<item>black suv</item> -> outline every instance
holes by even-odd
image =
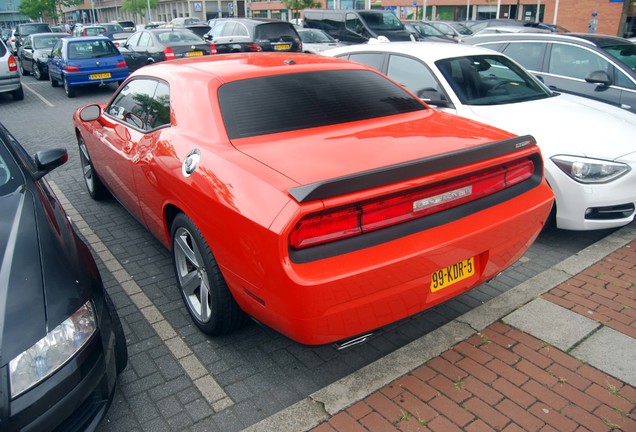
[[[507,34],[477,35],[462,39],[463,43],[476,45],[496,50],[512,58],[541,79],[550,89],[574,94],[608,103],[636,113],[636,44],[621,38],[604,35],[576,33],[558,34],[546,34],[526,33],[524,34]]]
[[[237,18],[217,19],[211,30],[205,35],[205,39],[215,45],[217,53],[246,52],[265,52],[280,51],[287,52],[291,51],[296,52],[302,52],[302,43],[300,37],[291,23],[278,20]]]
[[[24,24],[20,24],[16,27],[15,36],[16,39],[15,44],[16,53],[23,43],[24,39],[31,34],[39,33],[52,32],[52,30],[48,24],[44,23],[26,23]]]

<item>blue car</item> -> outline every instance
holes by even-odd
[[[85,85],[103,85],[113,82],[120,84],[129,76],[129,70],[123,57],[110,39],[102,36],[92,37],[75,37],[60,39],[53,48],[48,60],[48,66],[51,83],[53,87],[63,84],[67,97],[71,98],[75,96],[77,87]]]

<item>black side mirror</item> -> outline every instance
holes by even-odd
[[[444,95],[437,90],[432,88],[425,88],[418,91],[417,95],[421,100],[425,102],[429,105],[435,106],[441,108],[451,108],[454,106],[446,98]]]
[[[606,87],[611,85],[613,83],[608,73],[605,71],[597,70],[599,71],[591,71],[585,79],[586,82],[594,84],[599,84]]]
[[[68,158],[67,150],[63,148],[59,148],[55,149],[47,150],[37,152],[34,158],[37,168],[37,172],[33,175],[36,180],[41,178],[49,172],[67,162]]]

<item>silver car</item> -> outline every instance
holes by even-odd
[[[0,39],[0,93],[11,93],[11,94],[15,100],[21,100],[24,98],[24,94],[20,78],[20,74],[18,68],[18,64],[15,58],[5,44]]]

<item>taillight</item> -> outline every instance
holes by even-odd
[[[166,60],[172,60],[176,58],[175,54],[171,47],[165,47],[164,50],[164,55]]]
[[[210,53],[211,55],[216,54],[218,53],[217,49],[214,43],[210,43]]]
[[[76,66],[68,65],[67,64],[64,68],[65,71],[70,72],[79,72],[80,70],[80,68]]]
[[[312,215],[301,220],[290,235],[291,246],[295,248],[303,248],[347,238],[412,220],[443,211],[482,198],[529,179],[533,175],[535,168],[532,160],[523,160],[490,170],[479,174],[403,195],[379,199],[363,205]]]
[[[121,61],[116,64],[116,68],[123,68],[127,67],[127,65],[125,61],[126,60],[123,60]]]
[[[85,29],[83,29],[82,34],[83,36],[87,36],[87,30]]]
[[[253,52],[258,52],[262,51],[262,47],[258,44],[254,43],[250,43],[248,44],[247,45],[248,51]]]
[[[13,55],[9,55],[8,61],[9,71],[15,72],[16,70],[17,72],[17,63]]]

